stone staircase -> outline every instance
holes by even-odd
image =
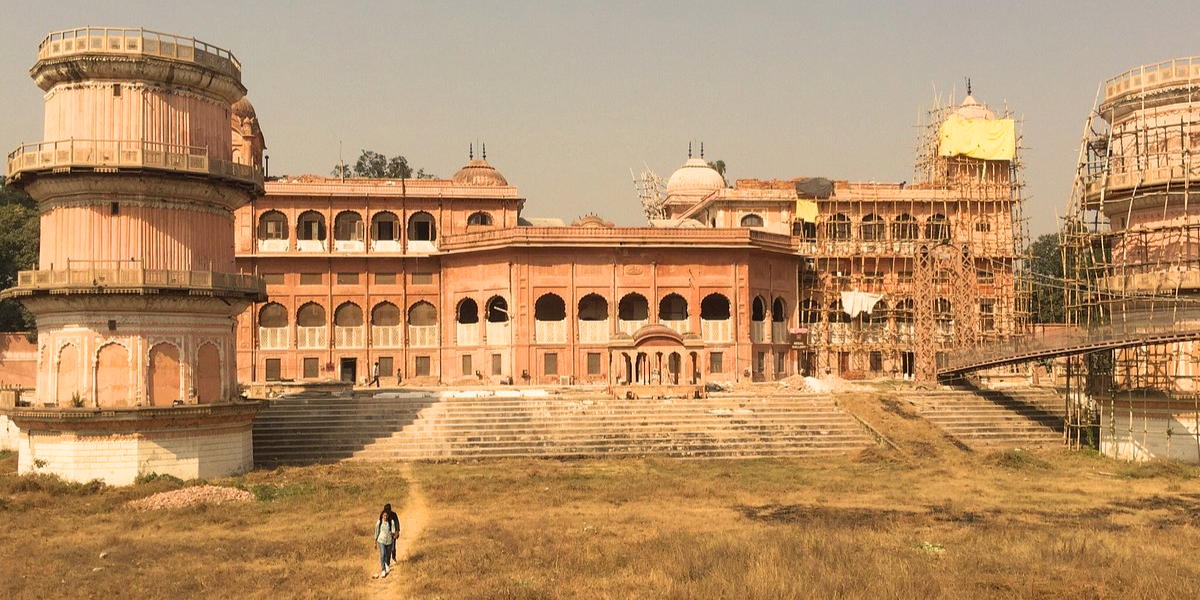
[[[1021,388],[1000,390],[958,389],[903,392],[900,397],[918,406],[923,417],[969,447],[979,448],[1052,446],[1063,444],[1064,410],[1063,398],[1052,390],[1045,388]]]
[[[621,399],[594,395],[586,397],[558,396],[531,397],[421,398],[312,398],[275,400],[254,422],[255,461],[260,466],[330,462],[352,458],[360,460],[438,460],[530,456],[572,458],[611,456],[653,456],[705,458],[812,456],[855,452],[876,444],[863,428],[827,395],[760,398],[723,397],[693,400]]]

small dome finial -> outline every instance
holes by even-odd
[[[966,92],[968,96],[972,95],[971,79],[968,76],[966,79]]]
[[[702,141],[700,144],[700,158],[703,159],[704,157],[704,145]]]
[[[469,160],[473,160],[473,144],[472,142],[469,146]]]
[[[486,143],[481,143],[482,149],[482,159],[486,161]]]
[[[692,142],[689,142],[688,158],[691,159],[692,157]]]

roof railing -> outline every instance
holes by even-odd
[[[231,52],[192,38],[138,28],[86,27],[50,32],[39,45],[38,59],[42,60],[62,56],[78,54],[142,54],[195,63],[222,72],[240,81],[242,68],[240,63]]]

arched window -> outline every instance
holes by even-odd
[[[636,293],[631,293],[624,296],[620,301],[618,307],[618,319],[625,321],[643,321],[648,320],[648,302],[646,298]]]
[[[325,220],[324,215],[316,211],[306,211],[300,215],[297,224],[297,239],[305,241],[322,241],[326,239]]]
[[[360,327],[363,323],[363,311],[358,305],[348,302],[342,304],[336,309],[334,321],[336,326],[341,327]]]
[[[490,214],[483,212],[475,212],[470,215],[467,220],[467,226],[493,226],[493,220]]]
[[[379,241],[389,242],[398,240],[399,227],[398,218],[394,213],[388,212],[381,212],[375,214],[372,219],[372,239]]]
[[[786,305],[784,301],[781,297],[777,297],[772,304],[772,322],[777,323],[782,323],[786,322],[787,316],[786,309]]]
[[[362,308],[350,301],[339,306],[335,311],[334,317],[335,333],[335,346],[339,348],[361,348],[364,344],[363,313]]]
[[[851,320],[850,316],[845,312],[841,299],[839,298],[830,304],[829,307],[828,321],[831,323],[849,323]]]
[[[327,321],[325,309],[321,305],[314,303],[307,303],[301,307],[297,314],[297,325],[301,327],[323,327],[327,325]]]
[[[913,241],[917,239],[918,235],[918,225],[916,219],[910,215],[905,213],[900,215],[893,221],[892,228],[892,238],[898,241]]]
[[[792,235],[810,241],[815,240],[817,236],[817,227],[816,223],[801,220],[793,221],[792,228]]]
[[[578,318],[582,321],[604,321],[608,319],[608,303],[606,299],[597,294],[592,293],[586,295],[580,299],[578,309]]]
[[[371,333],[373,346],[379,348],[397,348],[403,346],[403,338],[401,332],[401,317],[400,310],[395,304],[388,302],[382,302],[374,306],[371,312],[371,322],[372,328]]]
[[[688,307],[686,299],[678,294],[672,293],[660,299],[659,316],[659,321],[683,321],[688,319]]]
[[[426,212],[419,212],[412,215],[409,220],[408,229],[408,241],[436,241],[436,224],[432,215]]]
[[[874,325],[882,326],[886,324],[890,313],[887,301],[880,299],[875,305],[869,316],[869,322]]]
[[[288,318],[286,308],[280,304],[272,302],[265,305],[259,311],[258,325],[262,328],[286,328],[288,325]]]
[[[898,301],[895,308],[895,321],[899,324],[912,324],[914,320],[914,301],[910,298]]]
[[[766,319],[766,301],[760,296],[756,296],[752,303],[752,307],[751,320],[755,322],[764,322]]]
[[[535,303],[535,319],[538,321],[562,321],[566,319],[565,307],[565,303],[562,298],[555,294],[550,293],[540,296]]]
[[[741,226],[746,228],[763,227],[764,225],[764,221],[762,217],[756,214],[750,214],[742,217],[741,220]]]
[[[435,326],[437,323],[437,310],[433,305],[425,301],[420,301],[410,306],[408,322],[411,326],[422,327]]]
[[[872,214],[868,214],[863,219],[860,227],[861,235],[861,239],[865,241],[880,241],[884,239],[885,233],[885,223],[882,217]]]
[[[826,224],[828,238],[834,240],[847,240],[851,238],[852,228],[851,218],[844,214],[839,213],[832,216]]]
[[[504,323],[508,322],[509,318],[508,308],[506,300],[502,297],[498,296],[493,296],[488,302],[486,307],[487,321],[490,323]]]
[[[259,220],[257,236],[259,240],[287,240],[289,235],[287,217],[281,212],[275,210],[271,210],[261,215]]]
[[[714,293],[706,296],[701,302],[701,319],[714,321],[719,320],[726,320],[730,318],[730,302],[726,296],[718,293]]]
[[[541,296],[536,300],[534,308],[535,324],[535,341],[542,344],[561,344],[566,342],[566,329],[565,322],[566,318],[565,303],[562,298],[555,294],[549,293]]]
[[[400,310],[396,305],[389,302],[383,302],[376,305],[372,311],[372,325],[378,327],[394,327],[400,325]]]
[[[364,236],[364,223],[360,214],[354,211],[344,211],[335,216],[335,228],[334,239],[338,241],[362,241]]]
[[[470,298],[466,298],[459,302],[457,309],[457,322],[461,324],[475,324],[479,322],[479,314],[477,302]]]
[[[811,299],[805,299],[800,304],[799,317],[802,324],[814,324],[819,323],[823,320],[821,315],[822,311],[819,303]]]
[[[271,302],[261,308],[258,315],[258,344],[261,349],[285,349],[289,347],[289,321],[287,311],[281,304]]]
[[[925,228],[925,236],[927,240],[948,241],[950,237],[950,224],[948,218],[940,214],[935,214],[928,219]]]
[[[934,309],[935,319],[944,320],[952,318],[952,303],[947,299],[938,297],[934,301]]]

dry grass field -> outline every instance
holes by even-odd
[[[248,489],[256,501],[140,511],[128,502],[197,483],[155,478],[124,488],[65,483],[45,476],[16,476],[15,454],[0,456],[0,598],[496,598],[500,599],[905,598],[1195,598],[1200,590],[1200,469],[1176,464],[1128,464],[1059,449],[965,452],[894,403],[863,395],[840,399],[886,433],[898,448],[818,460],[691,461],[644,459],[570,461],[522,460],[404,465],[360,463],[282,469],[204,483]],[[409,534],[420,532],[391,578],[371,580],[378,561],[371,539],[373,521],[385,501],[396,507]]]

